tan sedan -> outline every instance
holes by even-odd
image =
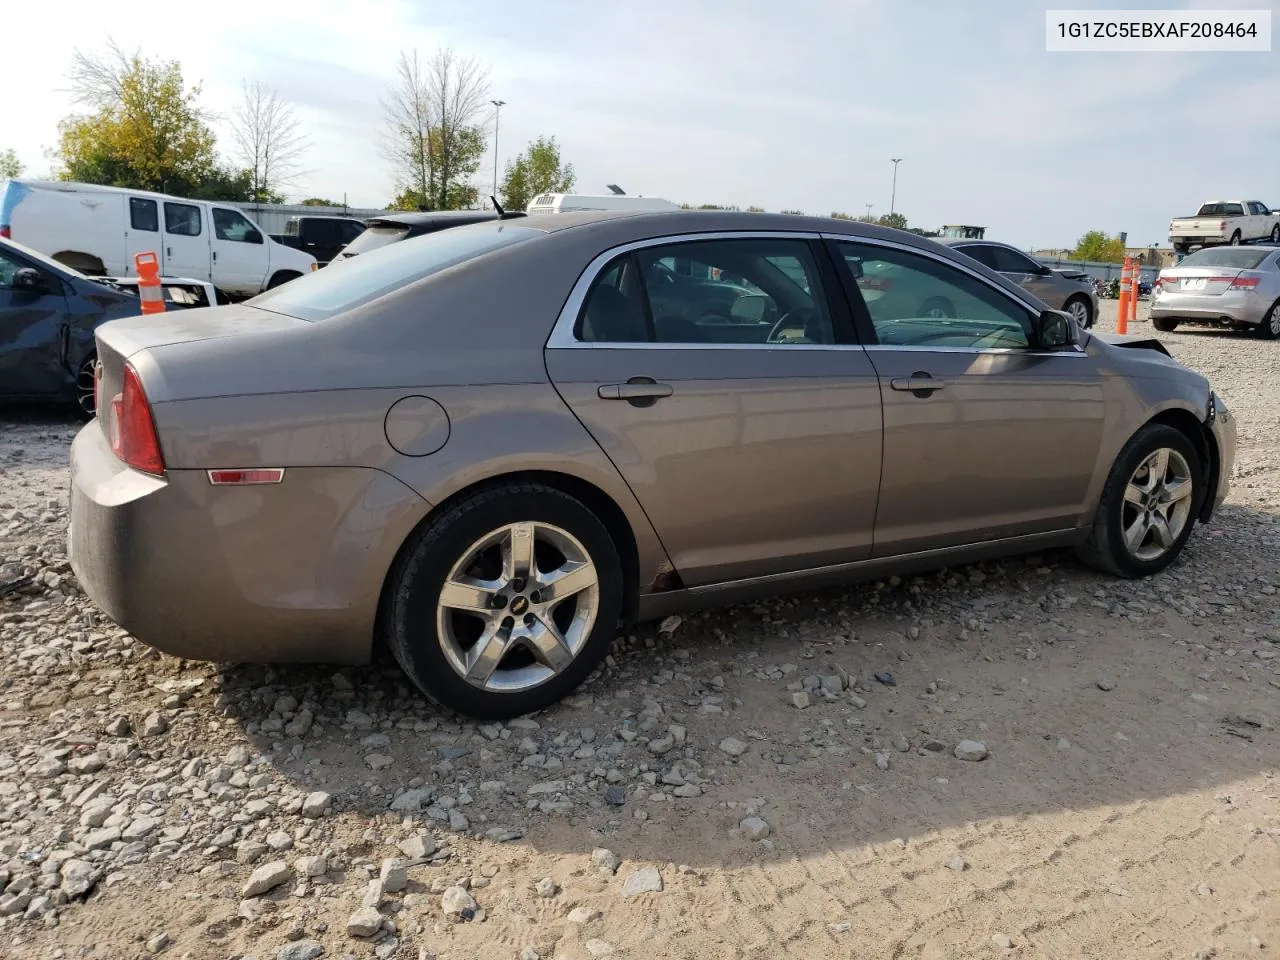
[[[638,215],[566,214],[462,227],[390,245],[236,305],[186,313],[180,318],[118,320],[97,329],[99,415],[73,443],[70,558],[82,585],[108,614],[146,643],[182,657],[222,661],[365,661],[381,637],[419,688],[444,705],[478,717],[503,717],[541,708],[572,690],[602,661],[620,623],[766,594],[1056,547],[1074,547],[1088,563],[1126,578],[1155,573],[1172,562],[1226,493],[1236,443],[1233,419],[1203,377],[1175,363],[1156,340],[1093,335],[998,274],[942,245],[882,227],[781,215],[676,212]],[[948,315],[928,309],[945,295]]]

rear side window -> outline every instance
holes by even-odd
[[[266,310],[310,321],[320,321],[349,311],[448,268],[518,242],[545,235],[540,230],[497,224],[446,230],[392,245],[308,274],[251,299],[248,303]]]
[[[165,232],[172,235],[181,236],[199,236],[202,232],[200,208],[194,205],[177,203],[164,202],[165,222]]]
[[[156,201],[142,198],[130,198],[129,203],[131,228],[135,230],[151,232],[159,232],[158,205]]]

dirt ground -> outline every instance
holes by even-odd
[[[688,618],[667,633],[648,623],[621,637],[608,666],[567,702],[528,720],[484,726],[446,716],[419,699],[388,660],[364,668],[211,666],[158,656],[113,627],[77,589],[65,560],[66,447],[77,426],[52,414],[19,413],[0,421],[0,584],[33,572],[37,580],[0,601],[0,956],[18,958],[460,958],[966,958],[970,957],[1123,958],[1262,957],[1280,949],[1280,570],[1280,345],[1229,333],[1180,330],[1162,337],[1179,359],[1207,374],[1238,418],[1241,444],[1231,499],[1169,572],[1143,582],[1117,582],[1055,553],[775,600]],[[960,748],[965,739],[986,745],[981,761]]]

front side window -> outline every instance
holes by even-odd
[[[194,205],[168,202],[164,202],[165,222],[165,232],[172,235],[196,237],[202,233],[200,208]]]
[[[340,267],[312,272],[250,299],[247,303],[260,308],[310,321],[321,321],[354,309],[448,268],[518,242],[545,235],[541,230],[496,223],[447,230],[393,244],[345,261]]]
[[[834,343],[832,322],[808,241],[785,238],[743,238],[683,242],[643,248],[618,258],[605,269],[587,298],[577,331],[579,340],[598,342],[633,342],[637,339],[674,344],[736,344],[777,345]]]
[[[151,232],[159,232],[158,203],[154,200],[131,197],[129,203],[131,227],[135,230]]]
[[[994,246],[990,248],[998,271],[1006,273],[1025,274],[1036,274],[1040,268],[1039,264],[1020,252],[1006,247]]]
[[[254,243],[261,243],[262,239],[260,233],[249,220],[237,211],[214,207],[211,214],[215,231],[216,238],[224,241]]]
[[[841,262],[848,268],[864,302],[880,345],[911,347],[1010,349],[1030,346],[1031,313],[974,276],[933,258],[894,248],[844,241],[836,243]]]

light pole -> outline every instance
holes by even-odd
[[[496,198],[498,177],[498,138],[500,115],[501,107],[505,105],[505,101],[495,99],[490,101],[495,108],[494,154],[494,163],[493,186],[492,196]]]
[[[870,219],[872,204],[868,203],[869,204],[865,204],[866,208],[866,216]]]
[[[896,180],[898,165],[904,158],[890,158],[893,165],[893,183],[891,195],[891,203],[890,216],[892,216],[895,210],[896,196]]]

